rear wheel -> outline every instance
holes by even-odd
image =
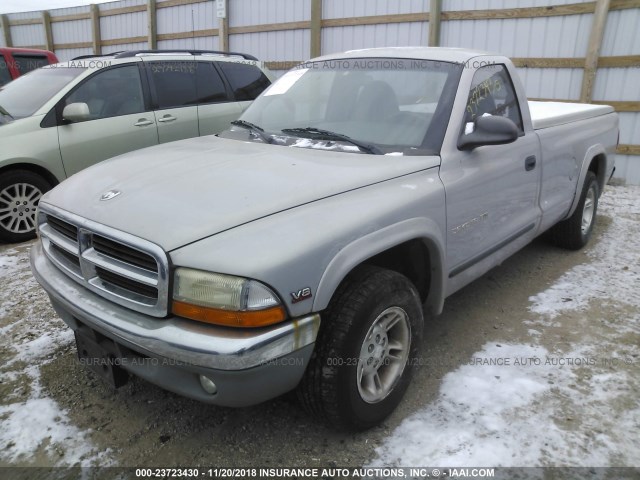
[[[0,241],[13,243],[25,241],[35,237],[36,233],[36,209],[42,195],[51,188],[50,184],[38,174],[24,170],[14,170],[0,176]]]
[[[599,195],[599,188],[596,175],[590,171],[586,175],[578,205],[571,217],[555,225],[550,231],[550,235],[552,239],[558,246],[569,249],[577,250],[585,246],[588,242],[590,238],[595,224]]]
[[[423,318],[419,296],[413,284],[405,277],[399,273],[375,267],[365,266],[352,273],[341,285],[324,315],[315,350],[302,382],[298,389],[298,395],[303,405],[311,414],[340,428],[359,430],[377,425],[398,406],[409,384],[413,365],[411,359],[415,358],[422,334]]]

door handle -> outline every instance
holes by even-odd
[[[536,164],[536,157],[534,156],[530,156],[525,159],[525,169],[526,171],[530,171],[534,169]]]
[[[177,120],[177,117],[175,117],[171,115],[166,115],[157,120],[159,121],[158,122],[166,123],[167,122],[171,122]]]
[[[141,119],[139,119],[137,123],[134,124],[134,126],[141,127],[151,125],[153,124],[153,122],[147,119],[143,118]]]

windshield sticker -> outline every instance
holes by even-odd
[[[288,72],[284,75],[275,83],[266,90],[263,95],[265,96],[280,95],[286,93],[305,73],[309,71],[307,67],[306,69],[298,69]]]
[[[350,152],[360,152],[360,150],[357,146],[345,145],[332,141],[320,140],[306,139],[306,138],[297,140],[292,144],[288,146],[292,147],[303,148],[307,148],[321,150],[337,151]]]

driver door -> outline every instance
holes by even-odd
[[[535,131],[525,132],[516,93],[505,65],[494,64],[479,68],[474,75],[467,103],[464,123],[461,127],[461,135],[473,128],[473,120],[484,115],[497,115],[509,118],[517,125],[520,133],[518,139],[510,144],[481,146],[469,151],[458,151],[447,167],[441,170],[441,178],[445,187],[447,202],[447,262],[450,280],[469,270],[475,265],[528,233],[532,234],[539,216],[538,199],[539,173],[539,144]]]

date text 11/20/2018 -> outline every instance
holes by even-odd
[[[426,467],[414,468],[410,467],[398,468],[374,467],[364,467],[362,468],[153,468],[140,468],[135,470],[136,478],[175,478],[179,477],[190,478],[223,478],[238,479],[251,478],[256,479],[265,478],[303,478],[307,479],[332,478],[412,478],[416,477],[425,478],[467,477],[472,478],[492,478],[496,472],[491,468],[472,469],[468,468],[454,469],[424,468]]]

